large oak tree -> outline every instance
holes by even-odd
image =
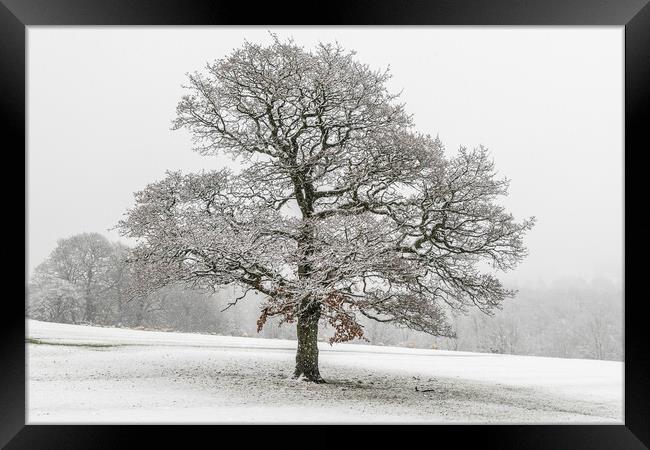
[[[248,43],[200,71],[188,75],[187,93],[178,104],[174,128],[190,130],[197,151],[207,156],[225,153],[237,159],[242,169],[234,172],[226,169],[195,174],[168,173],[167,177],[136,193],[136,204],[119,224],[123,234],[137,238],[136,259],[147,271],[151,287],[180,282],[211,287],[233,283],[266,295],[258,325],[260,329],[271,315],[297,324],[298,343],[295,376],[322,382],[318,366],[317,336],[319,320],[334,327],[333,343],[364,336],[358,319],[361,315],[436,335],[452,335],[444,315],[449,309],[464,310],[469,306],[489,312],[514,292],[504,289],[494,272],[512,269],[525,255],[522,237],[533,224],[532,218],[518,223],[497,201],[507,193],[508,180],[499,178],[486,148],[462,149],[449,157],[439,139],[415,132],[411,116],[387,88],[389,72],[373,70],[338,45],[322,44],[312,51],[277,39],[269,46]]]

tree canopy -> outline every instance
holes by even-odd
[[[258,323],[261,328],[268,317],[279,315],[286,321],[328,322],[336,331],[333,342],[363,337],[360,315],[437,335],[453,335],[445,317],[445,310],[475,307],[488,313],[514,292],[504,288],[495,273],[511,269],[527,254],[522,239],[533,224],[533,218],[518,222],[497,201],[508,193],[508,179],[498,177],[488,150],[481,146],[448,155],[440,139],[415,131],[413,119],[386,86],[391,74],[386,70],[373,70],[337,44],[322,44],[312,51],[276,38],[269,47],[248,42],[228,55],[207,65],[204,71],[188,74],[187,93],[179,102],[173,128],[190,130],[195,150],[204,155],[229,154],[240,163],[240,170],[221,170],[192,174],[173,172],[136,193],[135,205],[118,225],[123,233],[138,240],[134,259],[148,270],[152,287],[180,281],[209,288],[232,283],[265,294],[266,300]]]

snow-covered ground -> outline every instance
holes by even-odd
[[[293,380],[291,376],[296,345],[295,341],[132,330],[48,323],[29,320],[27,352],[27,423],[278,423],[382,423],[405,422],[414,423],[623,423],[623,364],[619,362],[487,354],[346,344],[320,344],[321,373],[328,383],[316,384]]]

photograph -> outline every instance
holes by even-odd
[[[30,25],[25,32],[25,191],[26,233],[25,424],[238,424],[625,425],[625,368],[624,321],[625,26],[78,26]]]

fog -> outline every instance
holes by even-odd
[[[622,280],[623,206],[623,28],[515,27],[376,27],[370,28],[230,27],[172,28],[162,27],[27,27],[28,133],[28,270],[33,270],[49,253],[60,238],[83,232],[101,232],[114,241],[121,238],[112,228],[133,203],[133,192],[162,177],[167,170],[193,171],[215,169],[231,162],[226,158],[205,158],[191,151],[190,136],[184,131],[170,131],[186,72],[202,69],[207,61],[221,57],[245,40],[270,42],[269,30],[311,48],[319,41],[338,41],[346,48],[356,50],[358,59],[376,68],[390,66],[393,77],[390,84],[395,91],[403,90],[402,97],[419,130],[440,136],[448,152],[481,144],[490,148],[499,172],[512,180],[509,197],[503,201],[518,219],[534,215],[538,223],[526,238],[530,256],[504,279],[516,284],[567,278]]]

